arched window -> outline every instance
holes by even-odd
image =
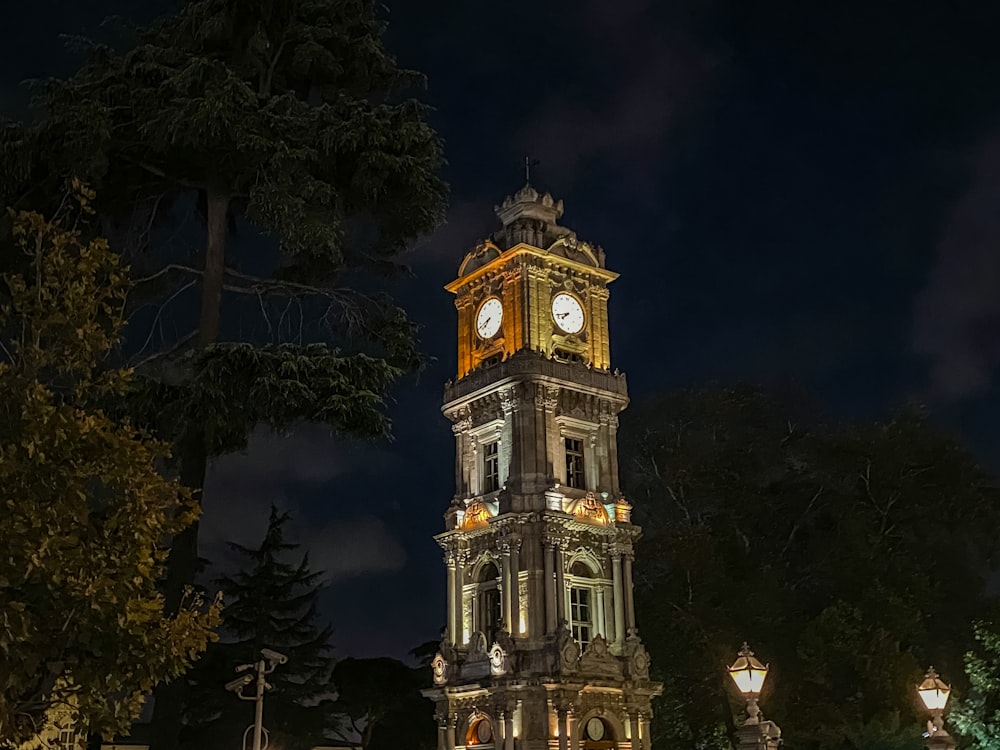
[[[487,649],[493,644],[499,631],[502,618],[502,611],[499,584],[500,573],[495,563],[489,562],[480,569],[477,582],[476,614],[477,628],[486,637]]]

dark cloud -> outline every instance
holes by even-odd
[[[449,272],[457,271],[458,266],[467,250],[471,249],[475,242],[487,236],[495,227],[497,221],[493,209],[493,204],[483,201],[460,201],[453,201],[448,211],[446,222],[436,231],[416,244],[408,254],[408,261],[414,265],[435,264],[447,265]]]
[[[972,177],[968,189],[954,206],[939,244],[937,260],[931,270],[925,287],[918,297],[915,314],[914,346],[917,352],[929,356],[932,361],[931,376],[933,395],[944,400],[956,400],[981,394],[988,389],[1000,364],[1000,211],[996,208],[1000,189],[1000,136],[994,136],[983,144],[971,158]]]
[[[200,536],[200,553],[218,567],[226,568],[231,561],[225,542],[236,542],[245,546],[256,546],[263,537],[271,504],[291,514],[290,539],[309,552],[313,569],[325,571],[324,582],[331,583],[366,574],[398,571],[406,561],[406,553],[398,540],[381,520],[369,514],[357,515],[355,508],[343,501],[332,510],[316,503],[298,501],[296,497],[302,489],[334,497],[333,482],[367,466],[383,464],[385,458],[379,448],[349,449],[325,427],[303,424],[285,436],[261,429],[252,436],[246,452],[225,456],[213,462],[206,481]]]

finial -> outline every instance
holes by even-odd
[[[533,159],[529,156],[525,156],[524,163],[526,182],[526,184],[530,184],[530,171],[531,167],[540,165],[540,160],[536,159]]]

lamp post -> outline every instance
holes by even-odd
[[[755,658],[745,641],[735,662],[726,670],[746,702],[747,717],[737,729],[738,750],[775,750],[781,742],[781,729],[773,722],[764,720],[758,704],[758,699],[768,673],[768,667]]]
[[[241,750],[246,750],[246,737],[252,730],[253,734],[252,750],[262,750],[262,740],[267,733],[262,724],[264,691],[272,686],[266,682],[266,675],[272,673],[277,665],[287,663],[288,657],[270,649],[265,648],[260,652],[263,658],[254,663],[243,664],[235,668],[237,673],[245,673],[240,677],[226,684],[226,690],[234,692],[240,700],[255,701],[255,719],[253,724],[248,727],[244,733]],[[244,688],[252,683],[256,683],[256,688],[253,695],[244,694]],[[247,670],[254,670],[257,676],[246,674]]]
[[[953,750],[956,746],[954,739],[944,728],[943,712],[947,703],[951,690],[949,686],[941,680],[932,666],[927,672],[924,679],[916,688],[918,694],[924,706],[931,713],[931,719],[927,725],[927,746],[929,750]]]

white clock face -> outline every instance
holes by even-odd
[[[490,297],[480,306],[476,320],[476,329],[478,334],[481,338],[486,339],[493,337],[499,330],[501,325],[503,314],[503,306],[499,298],[494,297]]]
[[[588,722],[586,726],[586,732],[590,740],[599,741],[604,737],[605,729],[603,721],[596,717],[592,717]]]
[[[575,334],[583,329],[585,320],[582,306],[575,297],[567,293],[559,293],[552,299],[552,314],[555,322],[559,329],[568,334]]]

